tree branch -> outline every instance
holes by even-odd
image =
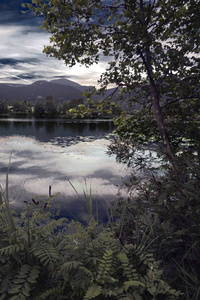
[[[200,97],[196,96],[193,96],[184,98],[183,97],[176,99],[164,104],[164,105],[161,106],[161,109],[165,108],[167,106],[172,104],[181,100],[184,101],[190,99],[200,99]]]

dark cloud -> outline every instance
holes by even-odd
[[[66,78],[68,79],[73,78],[71,79],[76,79],[74,78],[78,79],[82,78],[82,76],[72,75],[65,75],[61,76],[54,76],[55,79],[66,79]]]
[[[31,73],[33,74],[29,73],[26,74],[27,73],[25,73],[23,74],[22,74],[19,76],[23,79],[30,79],[31,80],[38,79],[36,80],[43,79],[43,76],[41,76],[37,74]]]
[[[7,58],[0,58],[0,64],[3,65],[15,65],[19,63],[19,62],[23,62],[24,61],[15,60],[17,59]]]
[[[16,25],[21,26],[19,25],[33,26],[37,28],[38,28],[38,23],[42,23],[42,17],[38,17],[34,16],[34,14],[21,6],[23,2],[29,3],[32,1],[28,0],[24,1],[20,0],[15,0],[11,1],[5,0],[0,0],[0,24],[5,25]]]
[[[5,58],[0,58],[0,65],[4,65],[15,66],[20,63],[38,64],[39,62],[39,60],[37,59],[32,58],[22,59]]]

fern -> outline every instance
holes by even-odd
[[[88,269],[83,266],[79,266],[79,270],[82,271],[83,275],[81,276],[85,276],[84,275],[91,279],[91,281],[93,277],[93,273]]]
[[[122,264],[123,269],[124,273],[124,274],[128,279],[130,281],[134,280],[138,280],[138,277],[136,271],[130,263],[128,258],[126,254],[121,252],[121,253],[118,254],[118,257],[120,261]]]
[[[103,257],[100,261],[99,266],[99,272],[102,273],[109,273],[112,267],[112,261],[113,251],[111,250],[106,250],[106,251]]]
[[[54,296],[58,294],[58,290],[55,288],[51,288],[47,290],[38,296],[36,300],[42,300],[51,299],[48,297]]]
[[[6,247],[0,249],[0,254],[1,256],[6,255],[10,255],[8,256],[14,255],[14,254],[24,250],[24,245],[22,244],[18,245],[20,244],[13,244],[15,245],[10,245]]]
[[[62,273],[67,273],[71,271],[72,269],[76,269],[80,266],[82,266],[82,263],[78,261],[69,261],[65,263],[61,266],[60,271]]]
[[[123,284],[125,292],[127,292],[130,287],[136,287],[140,286],[145,287],[144,283],[143,283],[139,281],[132,280],[130,281],[124,282],[124,284]]]
[[[18,272],[13,277],[11,281],[10,288],[8,289],[9,299],[26,299],[29,297],[30,297],[31,288],[32,284],[36,283],[37,279],[38,275],[39,277],[40,269],[37,267],[32,267],[28,265],[23,265]]]
[[[152,299],[145,296],[156,297],[162,295],[170,297],[178,294],[172,289],[161,279],[162,273],[159,267],[159,263],[155,261],[152,254],[146,251],[146,247],[129,244],[123,245],[116,236],[114,223],[112,228],[108,228],[98,224],[93,218],[87,220],[87,226],[75,221],[66,224],[66,219],[55,220],[50,212],[44,209],[42,205],[38,205],[28,204],[22,212],[16,223],[16,231],[11,235],[7,222],[4,222],[4,212],[0,211],[0,219],[2,228],[0,238],[0,253],[1,257],[0,282],[0,290],[1,296],[0,300],[24,300],[28,299],[32,300],[71,299],[82,299],[86,300],[95,299],[114,299],[118,300],[143,299]]]
[[[35,258],[38,258],[43,265],[43,266],[47,266],[49,263],[54,262],[59,259],[59,253],[57,249],[50,244],[44,243],[46,244],[38,245],[36,246],[31,249],[31,253],[33,254]]]
[[[83,299],[84,300],[88,300],[93,299],[101,294],[102,288],[102,287],[96,284],[94,284],[90,286],[85,295]]]
[[[54,233],[56,232],[54,231],[56,231],[58,227],[62,227],[64,223],[65,224],[68,220],[65,218],[61,218],[57,220],[51,220],[51,222],[49,222],[49,223],[42,226],[40,224],[39,228],[40,226],[39,230],[42,230],[40,231],[42,236],[47,237],[45,236],[50,235]]]

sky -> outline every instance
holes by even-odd
[[[23,84],[30,84],[38,80],[45,80],[49,81],[54,79],[65,78],[76,82],[82,85],[96,85],[101,73],[105,71],[106,67],[106,62],[102,60],[98,65],[94,65],[89,68],[77,65],[71,68],[66,66],[63,61],[48,57],[42,52],[44,45],[48,45],[50,35],[39,27],[42,20],[42,18],[36,17],[31,12],[23,13],[23,9],[20,5],[24,2],[30,2],[30,0],[0,0],[0,83]]]

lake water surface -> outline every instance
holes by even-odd
[[[90,195],[90,188],[94,200],[104,200],[108,202],[115,199],[118,191],[118,187],[121,183],[123,178],[127,173],[125,166],[115,162],[115,157],[109,157],[106,153],[106,149],[110,142],[112,130],[114,129],[113,123],[109,121],[96,120],[90,121],[69,122],[65,120],[25,119],[0,119],[0,143],[1,147],[0,156],[0,184],[2,189],[5,190],[5,181],[10,155],[12,155],[9,176],[9,193],[13,206],[22,208],[24,201],[29,201],[37,195],[48,195],[50,185],[53,193],[61,193],[56,198],[55,203],[62,206],[62,210],[69,209],[74,213],[81,211],[82,203],[84,200],[84,191]]]

